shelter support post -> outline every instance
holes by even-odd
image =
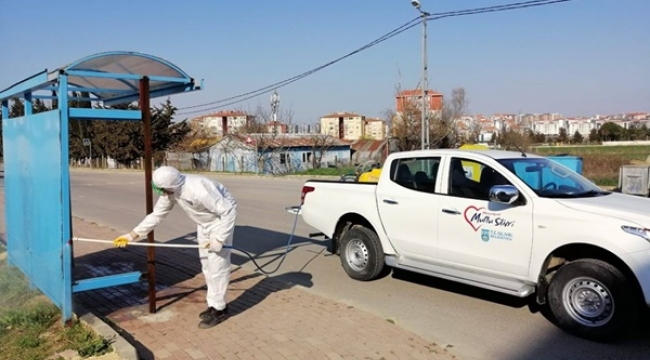
[[[152,179],[152,136],[150,106],[150,87],[149,78],[145,76],[140,79],[139,89],[140,105],[142,116],[144,139],[144,159],[145,181],[146,207],[146,213],[149,214],[153,212],[153,190],[151,185]],[[149,313],[156,313],[156,289],[155,266],[155,247],[148,247],[147,252],[149,304]],[[154,244],[154,230],[147,235],[147,241]]]
[[[24,112],[25,116],[32,115],[33,113],[33,103],[32,94],[31,92],[27,92],[25,93],[24,94]]]
[[[2,113],[2,119],[8,119],[9,117],[9,105],[8,100],[3,100],[1,101]]]
[[[63,288],[62,304],[62,319],[66,325],[71,325],[72,317],[72,268],[73,264],[72,231],[71,203],[70,190],[69,157],[69,113],[68,94],[67,90],[68,86],[68,75],[61,73],[59,77],[58,105],[60,124],[60,139],[61,158],[60,162],[61,170],[61,180],[62,232],[61,256],[63,263],[63,283],[67,285]]]

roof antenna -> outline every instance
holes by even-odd
[[[521,153],[522,157],[527,158],[527,156],[526,154],[517,144],[513,144],[516,149]]]

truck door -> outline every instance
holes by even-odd
[[[443,186],[446,195],[441,198],[438,211],[440,215],[438,226],[439,257],[441,261],[497,272],[520,276],[528,275],[529,264],[533,237],[533,207],[530,201],[511,205],[489,202],[488,197],[490,188],[495,185],[512,185],[504,175],[481,162],[466,158],[450,157]]]
[[[377,201],[380,218],[386,234],[399,253],[406,254],[421,258],[436,258],[436,242],[438,217],[440,216],[438,202],[441,196],[435,193],[439,182],[438,171],[441,161],[441,157],[413,157],[407,158],[395,159],[385,171],[390,171],[389,177],[382,177],[378,183],[377,192]]]

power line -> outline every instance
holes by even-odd
[[[253,97],[258,96],[273,89],[276,89],[303,78],[338,62],[344,59],[369,48],[394,36],[416,25],[419,18],[418,16],[412,20],[371,42],[347,54],[318,67],[302,73],[293,77],[264,87],[259,89],[242,94],[219,100],[203,104],[180,108],[180,110],[206,106],[221,103],[254,94]]]
[[[249,92],[210,102],[191,106],[179,108],[179,110],[184,110],[215,105],[207,108],[189,111],[181,111],[176,115],[184,115],[208,111],[233,105],[253,98],[276,89],[283,87],[315,73],[376,45],[400,34],[418,25],[419,16],[410,21],[353,51],[349,53],[320,66],[292,77]],[[575,0],[533,0],[513,3],[512,3],[440,13],[429,14],[426,21],[433,21],[445,18],[503,11],[513,10],[554,4],[573,1]]]
[[[448,17],[452,17],[485,13],[513,10],[539,6],[549,5],[559,3],[574,1],[575,0],[535,0],[529,1],[492,6],[481,8],[469,9],[437,14],[432,14],[426,19],[431,20],[436,20]]]

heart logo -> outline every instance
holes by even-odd
[[[467,223],[472,227],[474,231],[478,231],[482,225],[482,224],[477,225],[476,227],[474,223],[472,223],[471,218],[485,208],[483,207],[470,206],[465,209],[464,214],[464,218]]]

